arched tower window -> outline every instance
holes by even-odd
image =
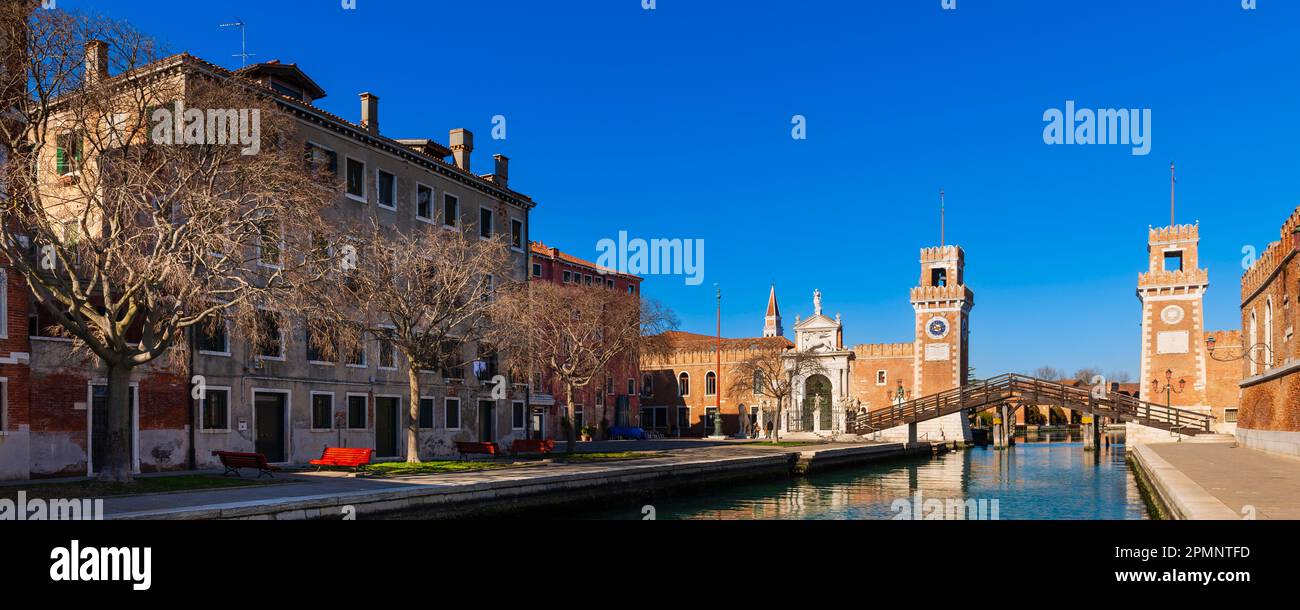
[[[1274,351],[1273,336],[1273,305],[1271,296],[1265,304],[1264,327],[1264,353],[1262,354],[1266,369],[1270,369],[1274,367],[1273,355]]]
[[[1257,317],[1255,311],[1252,310],[1249,321],[1248,334],[1249,334],[1248,359],[1250,362],[1250,368],[1251,376],[1258,375],[1258,338]]]
[[[717,394],[717,380],[716,375],[712,370],[706,374],[706,395],[712,396]]]

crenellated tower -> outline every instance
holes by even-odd
[[[1198,255],[1199,239],[1199,225],[1175,225],[1149,229],[1148,250],[1148,271],[1139,274],[1137,295],[1142,305],[1141,398],[1158,403],[1170,402],[1176,407],[1206,409],[1207,367],[1203,300],[1209,284],[1207,270],[1199,267]],[[1173,392],[1166,393],[1167,378],[1172,380]]]
[[[921,276],[919,285],[911,290],[911,302],[915,312],[915,334],[913,396],[920,397],[932,395],[964,385],[969,375],[969,315],[974,303],[974,293],[964,283],[964,250],[958,246],[943,246],[921,250]],[[971,440],[969,423],[961,413],[922,423],[918,431],[921,436],[933,440]]]

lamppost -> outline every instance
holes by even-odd
[[[1166,376],[1165,391],[1167,395],[1167,407],[1172,409],[1172,395],[1176,394],[1180,394],[1184,392],[1186,383],[1185,379],[1180,377],[1177,390],[1173,389],[1172,378],[1172,370],[1167,369]],[[1154,391],[1160,393],[1160,384],[1159,380],[1154,380]]]

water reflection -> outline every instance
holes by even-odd
[[[922,500],[997,500],[997,513],[1001,519],[1147,519],[1146,508],[1126,463],[1122,436],[1108,436],[1098,452],[1084,452],[1081,436],[1063,431],[1018,436],[1017,444],[1007,452],[980,447],[932,458],[922,457],[810,475],[802,478],[726,486],[711,492],[660,498],[654,502],[658,519],[892,519],[902,510],[901,499],[914,505],[918,491]],[[642,519],[639,505],[567,515],[579,519]]]

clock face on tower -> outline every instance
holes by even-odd
[[[943,339],[949,334],[949,324],[947,320],[941,317],[936,317],[929,320],[926,325],[926,331],[928,336],[933,339]]]

